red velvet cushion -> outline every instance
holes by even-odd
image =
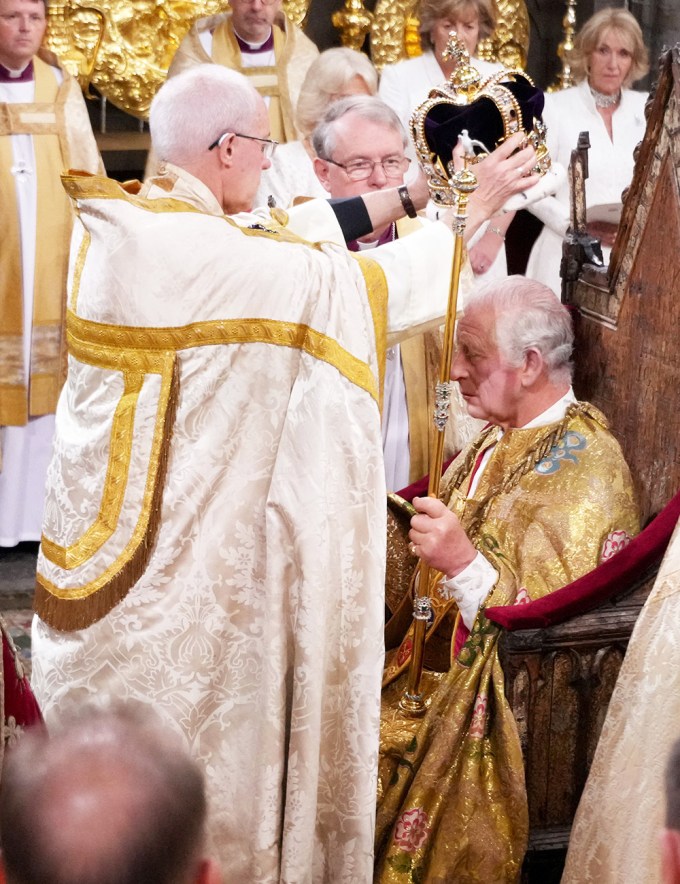
[[[9,723],[10,717],[18,726],[27,727],[42,723],[42,716],[36,700],[33,694],[28,680],[24,675],[17,672],[13,652],[3,631],[2,636],[2,647],[4,674],[4,688],[5,724]]]
[[[556,591],[537,600],[519,605],[490,607],[485,611],[487,618],[510,630],[547,627],[588,611],[625,589],[634,580],[662,558],[680,515],[680,491],[646,528],[625,547],[611,558],[589,573]]]

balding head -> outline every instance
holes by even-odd
[[[130,884],[143,881],[147,884],[182,884],[200,880],[206,807],[202,774],[174,740],[139,712],[121,709],[115,713],[94,711],[47,735],[44,731],[29,732],[8,756],[0,793],[0,836],[7,879],[10,884]]]
[[[220,65],[206,64],[196,66],[168,80],[162,85],[151,104],[149,122],[152,142],[159,159],[186,168],[204,156],[209,146],[225,131],[246,132],[250,130],[262,104],[262,99],[244,76]]]

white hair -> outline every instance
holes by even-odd
[[[528,351],[534,349],[541,353],[550,381],[554,383],[571,382],[573,367],[571,361],[574,339],[572,321],[568,311],[549,288],[541,283],[515,274],[502,280],[491,281],[478,287],[464,309],[491,309],[496,317],[495,334],[499,350],[510,366],[519,367]]]
[[[203,152],[224,132],[248,133],[257,115],[261,101],[257,92],[243,75],[217,64],[206,64],[193,67],[169,79],[162,85],[151,104],[149,122],[153,147],[160,160],[170,162],[181,166],[192,161]]]
[[[359,76],[364,82],[371,95],[376,95],[378,86],[378,78],[377,73],[368,57],[363,53],[344,47],[335,47],[326,50],[319,55],[310,66],[301,87],[296,110],[296,119],[298,127],[304,137],[309,137],[330,103],[345,92],[354,77]]]
[[[409,145],[406,133],[398,116],[394,110],[377,97],[361,95],[357,95],[342,99],[332,104],[315,129],[312,135],[312,144],[315,152],[320,159],[331,160],[335,147],[335,124],[347,114],[352,113],[361,119],[391,129],[400,135],[404,149]]]

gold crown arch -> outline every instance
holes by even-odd
[[[46,43],[73,76],[77,77],[85,94],[92,85],[109,101],[138,118],[147,118],[151,100],[166,78],[168,67],[181,41],[196,19],[223,11],[228,8],[224,0],[199,0],[195,3],[183,0],[135,0],[65,0],[65,2],[49,2],[49,22]],[[283,0],[287,17],[297,25],[303,20],[307,11],[308,0]]]

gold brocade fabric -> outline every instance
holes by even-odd
[[[428,706],[424,717],[414,721],[403,718],[397,707],[404,689],[411,646],[409,631],[387,660],[381,718],[381,746],[376,841],[377,882],[514,882],[518,878],[529,832],[521,749],[514,719],[504,694],[503,674],[496,649],[500,628],[486,619],[481,610],[460,653],[445,672],[426,672],[422,683]],[[538,428],[508,430],[499,440],[497,427],[485,431],[455,460],[444,477],[442,497],[457,514],[470,538],[500,575],[485,605],[515,605],[543,596],[585,574],[622,547],[640,528],[631,477],[617,442],[612,437],[601,414],[586,402],[569,406],[564,420]],[[455,602],[435,597],[435,623],[429,628],[426,650],[440,651],[455,610]],[[495,448],[472,499],[465,496],[479,453],[495,442]]]
[[[36,56],[33,61],[35,84],[34,102],[0,102],[0,204],[3,208],[3,226],[0,238],[0,425],[24,425],[30,417],[54,412],[65,373],[65,349],[62,338],[68,250],[72,218],[70,205],[61,187],[60,173],[71,165],[97,172],[100,162],[79,85],[66,74],[61,85],[52,66]],[[13,166],[12,136],[27,135],[32,136],[37,188],[32,326],[25,329],[23,316],[21,220]],[[26,335],[31,335],[31,360],[27,378],[23,361],[23,342]]]

